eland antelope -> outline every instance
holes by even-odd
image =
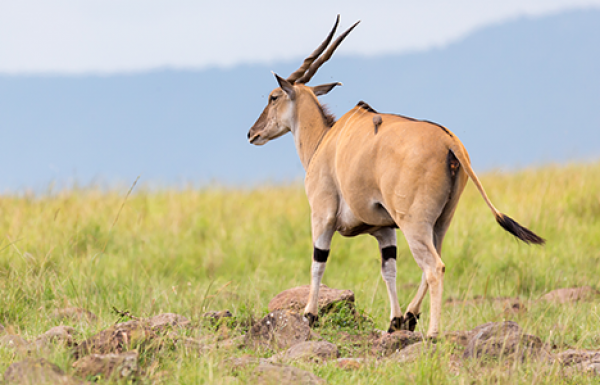
[[[362,101],[336,121],[320,103],[317,97],[326,94],[341,83],[306,86],[320,66],[328,60],[339,45],[358,23],[353,25],[330,44],[339,23],[339,14],[335,25],[323,43],[286,80],[274,73],[279,86],[269,94],[268,104],[248,133],[250,144],[261,145],[292,131],[298,154],[305,170],[305,187],[310,206],[313,247],[310,293],[304,313],[312,326],[318,315],[318,292],[330,251],[331,238],[336,231],[347,237],[367,233],[377,238],[381,255],[381,273],[386,285],[391,307],[389,331],[415,329],[425,294],[429,289],[431,301],[428,337],[436,337],[439,332],[445,266],[441,258],[442,243],[468,178],[472,180],[500,225],[507,231],[526,243],[543,244],[543,239],[497,210],[488,198],[470,163],[466,149],[457,137],[443,126],[394,114],[379,113]],[[424,272],[416,295],[403,314],[398,302],[396,284],[396,227],[401,230],[418,265]]]

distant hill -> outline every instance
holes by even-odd
[[[141,173],[143,182],[161,185],[176,185],[186,182],[201,184],[213,181],[235,185],[302,179],[303,171],[289,136],[260,147],[249,146],[245,136],[266,103],[266,97],[275,84],[271,70],[286,76],[300,64],[300,58],[292,63],[280,63],[267,66],[244,66],[227,70],[185,71],[162,70],[150,73],[109,76],[62,77],[54,76],[0,76],[0,191],[31,187],[40,190],[53,180],[61,184],[74,179],[84,184],[95,181],[130,183]],[[441,123],[456,133],[467,146],[476,170],[517,167],[600,157],[600,10],[570,12],[542,18],[522,18],[500,25],[485,28],[446,48],[401,55],[366,58],[337,56],[324,66],[311,83],[342,81],[344,85],[321,99],[339,116],[363,99],[380,111],[399,113]],[[382,36],[382,39],[402,39],[402,36]]]

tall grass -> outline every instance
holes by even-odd
[[[84,307],[100,316],[99,326],[77,326],[84,337],[118,320],[111,308],[125,309],[140,317],[165,312],[178,312],[197,322],[208,309],[229,309],[236,315],[263,315],[270,299],[284,289],[308,283],[312,247],[308,204],[301,184],[243,190],[219,188],[150,191],[138,186],[125,202],[127,189],[106,191],[80,188],[43,195],[5,195],[0,197],[0,322],[10,331],[31,339],[59,322],[49,317],[55,309],[70,306]],[[546,247],[528,246],[517,241],[499,227],[472,184],[468,184],[444,243],[442,256],[446,265],[444,298],[518,297],[528,303],[527,313],[513,316],[528,332],[544,339],[586,348],[600,348],[600,319],[597,302],[557,305],[535,301],[546,292],[555,288],[589,285],[598,289],[600,277],[600,163],[523,170],[516,173],[491,172],[480,177],[495,206],[548,240]],[[324,281],[327,286],[354,290],[358,307],[371,316],[376,326],[383,329],[388,323],[389,305],[380,273],[380,263],[376,241],[367,235],[349,239],[335,235]],[[332,383],[438,383],[439,378],[464,384],[470,373],[453,376],[444,371],[443,361],[404,366],[367,367],[360,372],[347,372],[329,365],[312,369]],[[217,352],[199,357],[196,353],[180,353],[175,361],[162,359],[160,368],[170,372],[173,383],[208,383],[209,371],[214,380],[229,374]],[[442,330],[468,329],[504,317],[490,302],[474,306],[447,306],[443,307]],[[421,274],[399,232],[398,283],[400,304],[405,307],[415,293]],[[11,352],[0,348],[0,373],[19,358]],[[69,372],[71,362],[67,350],[56,352],[55,361]],[[426,330],[429,315],[426,302],[419,328]],[[509,383],[515,378],[504,374],[497,381]],[[531,384],[533,372],[523,376]]]

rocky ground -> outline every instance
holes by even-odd
[[[333,364],[345,370],[358,371],[365,366],[411,363],[423,357],[439,354],[442,345],[452,347],[447,358],[447,371],[458,374],[462,368],[482,370],[493,365],[504,365],[508,368],[515,362],[536,364],[540,371],[560,368],[565,377],[583,373],[600,378],[600,350],[584,350],[552,345],[527,332],[518,323],[511,321],[491,322],[480,325],[471,330],[446,331],[436,340],[426,339],[421,333],[404,331],[389,333],[373,329],[363,332],[351,333],[323,328],[310,329],[301,313],[308,295],[308,286],[285,290],[269,303],[269,313],[264,318],[241,323],[227,310],[205,313],[203,319],[195,324],[183,315],[166,313],[147,318],[139,318],[127,312],[114,311],[124,320],[83,339],[79,330],[64,324],[72,323],[93,328],[98,320],[94,314],[84,309],[74,308],[57,309],[52,316],[62,324],[29,341],[0,326],[0,349],[10,349],[18,358],[4,373],[4,384],[83,384],[99,379],[125,379],[138,380],[142,383],[168,383],[169,373],[155,372],[156,361],[162,351],[182,349],[195,350],[201,354],[209,354],[216,350],[247,353],[231,355],[227,362],[232,374],[223,382],[240,383],[235,374],[242,370],[250,371],[252,382],[258,384],[320,384],[326,382],[311,372],[294,366],[295,361],[316,365]],[[323,318],[335,318],[359,325],[369,321],[354,307],[354,294],[348,290],[337,290],[323,286],[319,302]],[[590,286],[551,291],[538,300],[562,303],[594,299],[600,294]],[[469,306],[482,301],[496,301],[507,315],[526,311],[526,304],[516,298],[474,299],[468,301],[448,300],[447,305]],[[68,349],[73,359],[73,374],[67,374],[48,358],[59,347]]]

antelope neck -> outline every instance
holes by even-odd
[[[309,106],[304,106],[301,113],[298,107],[296,123],[293,134],[297,152],[305,170],[307,171],[311,161],[319,146],[330,128],[325,123],[319,106],[313,103]]]

